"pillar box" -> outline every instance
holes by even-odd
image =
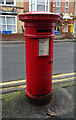
[[[23,21],[24,22],[25,32],[25,41],[26,47],[26,93],[30,98],[35,99],[43,99],[49,97],[52,93],[52,77],[53,59],[53,45],[54,33],[54,29],[55,21],[60,20],[60,16],[58,14],[54,14],[49,12],[28,12],[19,15],[19,20]]]

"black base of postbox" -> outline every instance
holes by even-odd
[[[38,105],[42,106],[40,105],[45,105],[49,103],[50,102],[52,98],[52,94],[48,96],[48,97],[44,99],[45,98],[41,99],[33,99],[31,98],[26,94],[28,101],[30,104]]]

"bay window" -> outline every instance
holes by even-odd
[[[29,0],[29,11],[44,11],[49,12],[49,0]]]
[[[0,0],[0,4],[4,4],[4,0]]]
[[[31,11],[35,11],[35,0],[31,0]]]
[[[11,30],[13,34],[14,33],[17,33],[17,16],[15,16],[9,15],[11,16],[5,15],[0,15],[0,22],[1,20],[0,25],[0,31],[7,30],[5,31],[10,30]]]
[[[37,0],[37,11],[45,11],[45,0]]]
[[[0,0],[0,5],[5,5],[12,6],[16,6],[16,0]]]

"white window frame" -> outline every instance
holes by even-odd
[[[68,32],[68,22],[65,22],[63,28],[63,32]]]
[[[68,15],[69,13],[69,0],[65,0],[65,14]],[[66,2],[68,2],[68,7],[66,6]],[[68,13],[66,13],[66,9],[68,8]]]
[[[56,5],[56,13],[58,14],[60,14],[60,10],[59,13],[57,12],[57,8],[60,8],[60,4],[59,6],[57,6],[57,2],[60,2],[61,5],[61,3],[60,0],[57,0]]]
[[[29,0],[29,11],[31,11],[31,0]],[[35,11],[37,11],[37,0],[35,0]],[[45,13],[46,11],[46,3],[47,1],[45,0]],[[49,0],[48,1],[48,11],[49,13]]]
[[[76,35],[75,27],[76,21],[75,19],[74,24],[74,34]]]
[[[13,5],[11,4],[6,4],[6,0],[4,0],[4,4],[0,4],[0,6],[16,6],[16,0],[14,0],[14,4]]]
[[[17,33],[17,16],[9,15],[0,15],[0,16],[4,16],[5,18],[5,24],[0,24],[1,25],[6,25],[6,31],[7,29],[7,25],[8,25],[6,21],[6,17],[15,17],[16,23],[14,24],[8,24],[11,25],[16,25],[16,32],[11,32],[13,33]]]

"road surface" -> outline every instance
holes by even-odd
[[[1,82],[11,81],[13,80],[22,79],[26,78],[26,72],[25,57],[25,47],[23,46],[26,46],[22,43],[20,44],[3,44],[2,47],[2,81],[0,81]],[[74,47],[76,44],[76,42],[54,42],[54,54],[53,59],[54,57],[53,68],[53,74],[59,74],[63,73],[74,72],[75,66],[75,61],[74,63],[75,56],[74,58],[75,51]]]

